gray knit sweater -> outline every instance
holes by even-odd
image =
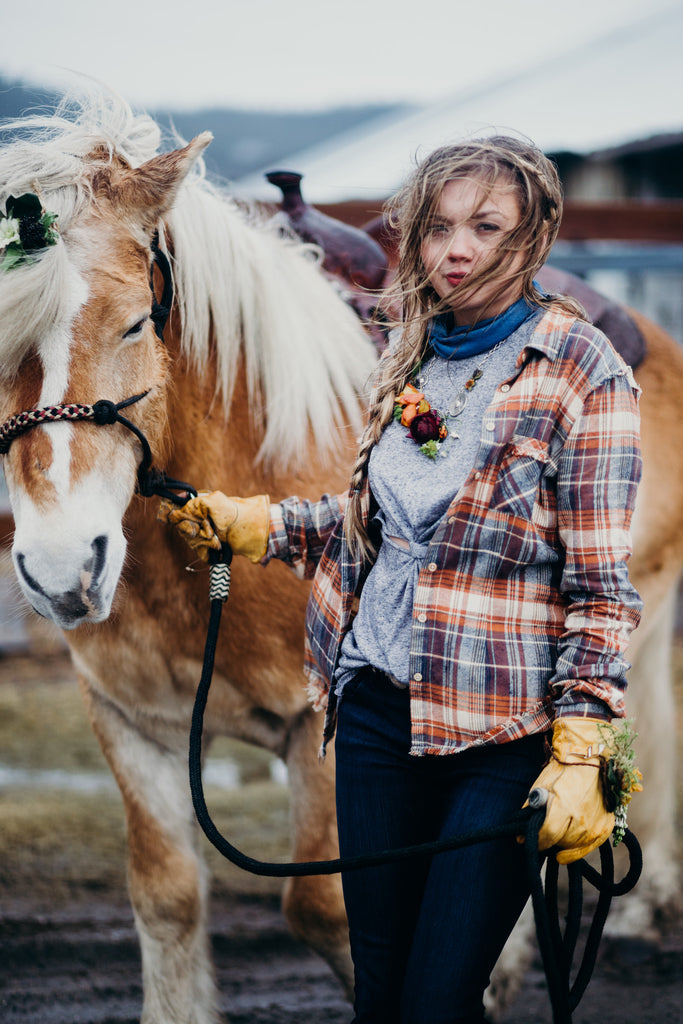
[[[346,682],[364,666],[371,665],[406,683],[409,677],[409,655],[414,593],[418,574],[431,537],[474,464],[482,433],[486,431],[485,413],[499,385],[513,374],[517,357],[534,331],[540,310],[511,334],[483,365],[483,375],[469,395],[466,407],[459,417],[446,419],[450,432],[459,436],[447,438],[434,462],[423,454],[406,429],[395,421],[386,427],[369,460],[369,484],[379,507],[377,517],[382,533],[382,542],[377,559],[365,583],[357,615],[343,643],[336,679],[336,691],[340,695]],[[421,388],[432,407],[445,415],[455,395],[486,357],[486,352],[464,359],[445,360],[435,355],[421,370]]]

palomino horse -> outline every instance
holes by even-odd
[[[97,98],[74,115],[22,122],[21,138],[4,147],[0,159],[4,197],[32,192],[58,217],[59,241],[31,263],[0,272],[0,419],[39,407],[143,396],[125,412],[148,437],[157,463],[178,478],[230,493],[317,496],[344,488],[364,391],[376,357],[357,321],[317,271],[309,253],[258,224],[190,172],[210,138],[202,135],[184,148],[157,157],[158,127],[113,97]],[[208,603],[206,576],[185,573],[189,555],[182,540],[155,521],[156,503],[134,495],[139,444],[122,425],[58,422],[41,425],[15,439],[4,461],[16,525],[12,555],[22,588],[33,607],[65,630],[90,719],[122,793],[127,821],[129,887],[143,955],[145,1024],[205,1024],[217,1018],[217,1003],[206,934],[207,882],[190,801],[186,761],[191,706],[199,674]],[[646,323],[650,351],[642,366],[645,474],[637,518],[633,570],[648,610],[635,652],[640,668],[630,705],[645,739],[640,756],[649,786],[633,817],[650,865],[638,904],[643,932],[675,890],[673,851],[672,699],[668,665],[675,586],[683,559],[683,458],[680,395],[683,384],[683,357],[671,339]],[[323,859],[336,853],[332,764],[317,762],[321,722],[307,701],[301,674],[303,614],[308,588],[281,564],[262,569],[237,559],[216,659],[216,674],[206,718],[207,735],[228,734],[263,746],[286,759],[291,786],[294,858]],[[350,977],[345,921],[338,878],[299,879],[285,886],[284,909],[292,930],[324,955],[347,985]],[[150,241],[157,230],[172,259],[177,293],[162,345],[151,322]]]

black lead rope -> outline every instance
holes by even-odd
[[[585,991],[595,966],[600,941],[612,898],[630,891],[638,881],[642,868],[642,856],[636,837],[628,830],[623,841],[631,857],[628,872],[620,882],[615,883],[613,854],[608,840],[600,846],[601,873],[582,860],[568,865],[569,891],[564,933],[559,921],[558,890],[559,866],[554,857],[543,858],[538,849],[538,835],[545,816],[544,791],[535,790],[530,796],[530,805],[503,825],[462,834],[458,836],[398,849],[324,861],[279,863],[259,861],[241,852],[222,835],[214,823],[207,808],[202,781],[202,743],[203,721],[211,683],[222,609],[229,593],[232,550],[224,543],[222,554],[215,557],[211,566],[210,617],[202,671],[193,709],[189,749],[189,775],[193,804],[198,823],[213,846],[233,864],[254,875],[273,877],[293,877],[330,874],[399,861],[418,856],[427,856],[507,836],[525,835],[526,872],[530,887],[538,941],[547,982],[554,1024],[571,1024],[573,1012]],[[573,985],[570,978],[583,910],[583,877],[599,891],[599,898],[589,929],[580,966]],[[545,891],[541,871],[543,859],[547,860]]]

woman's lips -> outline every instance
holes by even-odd
[[[459,284],[466,277],[466,273],[450,273],[444,276],[451,286],[455,286]]]

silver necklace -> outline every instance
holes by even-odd
[[[471,375],[450,402],[446,416],[450,418],[456,418],[461,415],[467,404],[470,392],[474,389],[484,373],[484,367],[489,358],[496,352],[507,339],[507,337],[502,339],[493,347],[486,351],[482,359]],[[418,379],[419,385],[419,390],[425,392],[431,371],[435,361],[431,359],[424,377],[420,374]],[[456,438],[457,435],[450,434]]]

